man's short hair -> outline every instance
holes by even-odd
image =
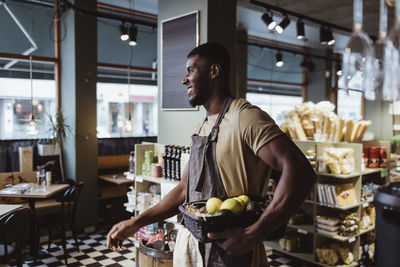
[[[218,64],[221,66],[221,70],[223,74],[227,77],[229,76],[230,68],[230,57],[228,52],[226,48],[222,45],[218,43],[214,42],[209,42],[200,45],[195,48],[191,51],[189,53],[187,56],[188,57],[196,55],[199,55],[199,57],[207,59],[211,61],[211,64]]]

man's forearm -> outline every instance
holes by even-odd
[[[316,179],[315,173],[309,163],[300,161],[283,171],[274,195],[273,199],[260,218],[255,224],[250,227],[265,239],[275,230],[288,220],[290,216],[294,213],[303,202],[309,192],[314,184]]]
[[[185,195],[184,185],[181,181],[163,200],[162,198],[161,202],[134,218],[136,224],[140,225],[140,227],[153,223],[164,220],[175,215],[179,212],[178,208],[180,204],[184,203]]]

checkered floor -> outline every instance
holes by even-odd
[[[135,261],[135,247],[133,243],[125,242],[124,245],[127,249],[119,253],[112,251],[106,247],[106,236],[107,232],[104,230],[93,234],[85,234],[78,237],[80,252],[75,249],[75,241],[71,238],[67,240],[68,262],[68,266],[100,266],[136,266]],[[51,244],[50,250],[47,250],[47,242],[41,244],[41,252],[37,262],[29,261],[25,261],[23,266],[65,266],[64,255],[61,244],[61,242],[56,242]],[[283,254],[273,251],[268,251],[267,254],[269,262],[271,267],[307,267],[314,266],[309,263],[304,262],[291,258]],[[11,262],[8,266],[15,266],[15,262]]]

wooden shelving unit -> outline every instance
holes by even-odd
[[[367,229],[358,230],[356,234],[352,236],[330,235],[317,232],[315,219],[316,215],[329,214],[337,214],[341,212],[352,211],[357,212],[359,217],[361,214],[361,209],[371,204],[374,200],[371,198],[363,202],[361,200],[361,192],[363,177],[369,175],[376,175],[382,172],[382,168],[369,168],[361,169],[361,164],[363,164],[363,143],[335,143],[307,141],[295,141],[296,145],[304,152],[311,150],[314,151],[316,156],[312,158],[317,162],[322,155],[324,148],[329,147],[345,147],[354,149],[355,167],[354,173],[343,175],[337,175],[329,173],[317,172],[317,183],[340,184],[349,183],[353,183],[356,193],[356,203],[351,205],[343,206],[332,205],[318,202],[318,193],[316,187],[314,193],[314,200],[306,200],[302,205],[302,209],[307,211],[307,215],[313,218],[313,223],[298,225],[292,225],[288,224],[286,228],[287,232],[296,232],[308,236],[312,241],[305,249],[308,253],[289,252],[280,248],[278,240],[266,241],[264,245],[281,252],[311,263],[323,266],[328,266],[317,261],[315,249],[331,242],[335,242],[341,244],[345,244],[349,247],[353,254],[355,259],[353,263],[349,265],[335,265],[338,266],[356,266],[359,259],[360,236],[369,232],[374,231],[374,226]],[[385,146],[390,152],[390,144],[387,142],[370,142],[365,145],[372,146]],[[387,176],[384,180],[388,180]],[[270,193],[272,197],[274,193]]]

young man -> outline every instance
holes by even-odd
[[[142,226],[165,219],[178,213],[178,206],[185,201],[205,200],[211,197],[223,198],[244,194],[262,196],[272,169],[282,172],[273,200],[261,216],[258,221],[246,228],[235,228],[208,234],[209,238],[216,241],[209,243],[199,243],[195,249],[201,256],[200,264],[207,266],[266,266],[265,252],[262,243],[272,232],[285,222],[303,201],[315,182],[315,173],[307,160],[302,153],[287,136],[282,133],[279,128],[267,114],[243,99],[233,99],[230,94],[229,82],[230,62],[228,51],[221,45],[216,43],[206,43],[195,48],[188,55],[186,66],[186,74],[182,82],[186,86],[190,104],[194,106],[203,105],[208,116],[196,128],[192,137],[192,148],[189,162],[185,168],[182,180],[159,204],[132,219],[121,222],[113,226],[108,235],[107,245],[118,251],[117,241],[122,241],[133,234]],[[175,247],[185,247],[184,242],[190,242],[190,236],[183,238],[179,238]],[[177,254],[177,263],[181,257]]]

